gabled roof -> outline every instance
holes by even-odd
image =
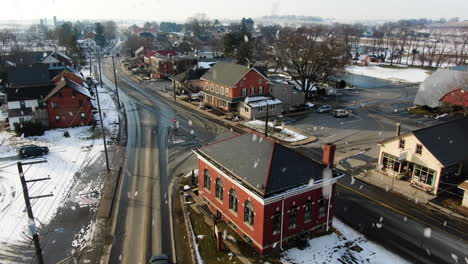
[[[153,50],[151,51],[150,51],[144,55],[145,57],[149,58],[158,52],[154,50]]]
[[[201,78],[201,79],[217,83],[231,87],[234,87],[249,71],[253,70],[257,71],[261,75],[263,75],[254,68],[250,68],[244,65],[226,62],[218,62],[205,74]],[[267,77],[262,76],[265,78]]]
[[[62,88],[67,87],[71,88],[76,91],[88,97],[89,98],[91,98],[91,95],[88,89],[73,81],[65,77],[57,83],[55,87],[44,99],[45,102],[49,99],[62,89]]]
[[[12,87],[6,89],[7,97],[7,101],[10,102],[15,101],[26,100],[43,99],[54,87],[54,85],[50,84],[45,84],[47,85],[29,86],[16,88],[12,88]]]
[[[443,123],[437,125],[416,130],[397,136],[386,139],[380,143],[384,143],[409,135],[414,135],[429,152],[444,166],[449,166],[464,160],[468,160],[468,117],[462,118]]]
[[[199,80],[208,70],[209,69],[199,68],[194,70],[192,69],[191,69],[187,72],[183,72],[179,74],[175,75],[175,80],[179,82],[195,80]]]
[[[48,67],[46,64],[37,63],[32,65],[19,65],[8,73],[8,81],[13,89],[14,88],[33,86],[48,85],[50,84],[50,77]]]
[[[83,85],[83,76],[73,68],[66,66],[61,72],[54,77],[53,78],[51,81],[56,84],[60,81],[61,78],[66,77],[81,85]]]
[[[163,56],[170,56],[168,55],[176,56],[177,54],[175,50],[158,50],[155,52]]]
[[[458,119],[437,125],[417,130],[411,132],[444,166],[448,166],[464,160],[468,160],[468,117]]]
[[[247,133],[199,148],[196,152],[223,169],[242,182],[247,187],[261,196],[266,197],[299,186],[309,183],[311,179],[318,180],[322,178],[323,165],[304,156],[286,147],[256,133]]]

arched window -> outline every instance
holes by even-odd
[[[229,209],[237,213],[238,209],[238,201],[237,192],[233,189],[232,188],[229,192]]]
[[[216,181],[215,191],[216,193],[216,198],[220,199],[218,200],[223,200],[223,190],[224,192],[222,180],[219,178],[217,178]]]
[[[253,206],[251,202],[247,200],[244,204],[244,222],[245,222],[252,226],[254,225],[254,210]]]
[[[206,168],[204,171],[204,188],[208,190],[211,190],[211,179],[209,171]]]

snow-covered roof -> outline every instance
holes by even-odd
[[[428,77],[421,84],[415,97],[414,102],[415,105],[426,105],[433,108],[441,105],[440,99],[451,91],[459,89],[463,89],[468,90],[468,72],[452,70],[444,69],[439,69]]]
[[[256,96],[254,97],[246,97],[244,101],[244,103],[245,103],[250,106],[255,108],[256,107],[260,107],[268,105],[275,105],[280,104],[283,102],[277,99],[274,99],[270,97],[260,96]]]
[[[210,69],[216,62],[198,62],[198,68]]]

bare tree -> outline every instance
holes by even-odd
[[[193,33],[195,37],[199,39],[203,39],[208,37],[208,32],[212,30],[212,23],[209,19],[207,15],[203,13],[199,13],[201,14],[196,14],[195,16],[188,18],[186,23],[185,26],[185,30]]]
[[[283,68],[301,88],[305,92],[309,94],[315,84],[326,81],[328,77],[344,67],[347,60],[346,56],[343,55],[345,51],[345,45],[335,33],[322,26],[316,26],[309,28],[300,28],[298,29],[286,28],[280,31],[279,35],[279,39],[274,45],[274,55],[277,59],[277,63]]]

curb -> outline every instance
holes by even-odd
[[[446,214],[446,215],[458,218],[462,220],[468,221],[468,217],[463,216],[451,210],[436,204],[430,201],[427,201],[423,202],[419,202],[419,205],[420,204],[430,209],[432,209],[429,207],[432,207],[436,209],[440,212]],[[352,177],[356,178],[354,179],[360,180],[375,187],[384,190],[386,190],[380,186],[373,183],[374,182],[365,178],[365,173],[361,173]],[[413,200],[413,198],[406,195],[400,192],[396,192],[393,190],[389,190],[389,194],[390,193],[406,198]]]

